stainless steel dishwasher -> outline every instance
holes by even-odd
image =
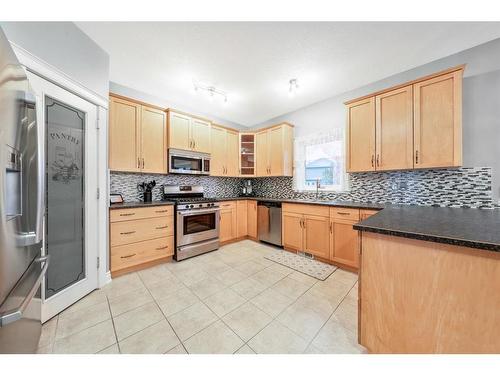
[[[258,201],[258,240],[282,247],[282,213],[281,202]]]

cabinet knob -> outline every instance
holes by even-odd
[[[415,164],[418,164],[419,162],[419,152],[417,149],[415,152]]]

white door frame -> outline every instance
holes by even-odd
[[[98,214],[99,231],[98,236],[98,254],[100,261],[100,265],[98,271],[98,286],[101,287],[112,280],[109,268],[108,233],[109,224],[108,213],[109,181],[108,162],[108,110],[109,102],[107,97],[103,97],[67,75],[52,65],[37,57],[21,47],[10,41],[14,51],[20,62],[27,70],[36,74],[78,96],[98,106],[97,126],[98,130],[97,138],[98,168],[99,203]]]

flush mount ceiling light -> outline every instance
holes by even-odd
[[[296,95],[298,93],[299,89],[299,87],[298,82],[296,78],[292,79],[290,79],[289,84],[289,95],[292,96]]]
[[[200,83],[193,82],[195,92],[204,92],[208,97],[211,102],[215,97],[219,97],[224,102],[222,103],[227,103],[228,101],[227,93],[221,90],[220,90],[213,86]]]

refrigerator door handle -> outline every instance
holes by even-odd
[[[36,123],[37,135],[36,133],[37,141],[37,165],[37,196],[36,211],[35,244],[43,240],[43,224],[45,213],[45,173],[44,138],[42,130],[40,128],[39,118],[35,118]]]
[[[49,265],[50,256],[46,255],[35,259],[31,266],[36,268],[39,263],[44,263],[37,278],[35,282],[28,293],[18,307],[11,309],[0,314],[0,327],[1,327],[14,322],[22,318],[24,311],[31,301],[40,286],[42,279],[45,275]]]

